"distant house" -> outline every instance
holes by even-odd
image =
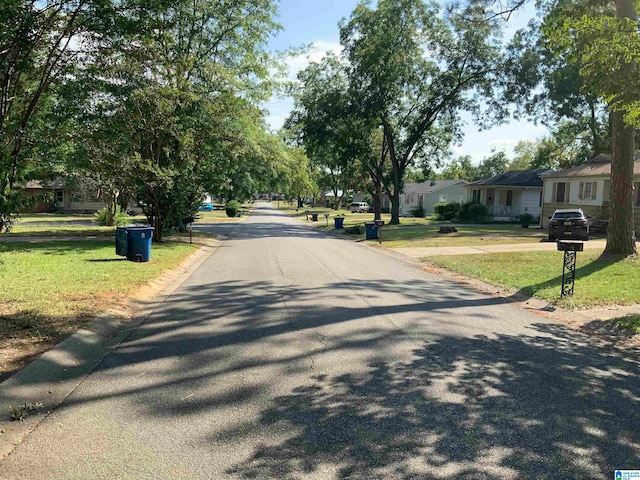
[[[497,220],[514,220],[524,213],[528,213],[535,217],[540,217],[542,210],[542,198],[543,182],[541,175],[551,171],[544,169],[536,170],[511,171],[500,174],[490,178],[469,183],[464,187],[466,191],[466,200],[480,203],[487,206],[491,215]]]
[[[47,213],[56,212],[55,203],[58,199],[61,203],[64,196],[64,179],[59,178],[49,181],[41,181],[37,180],[27,181],[24,187],[24,191],[27,196],[39,198],[33,206],[27,210],[31,213]]]
[[[580,208],[594,220],[608,220],[609,214],[610,181],[611,169],[611,156],[606,154],[600,154],[579,166],[555,172],[549,172],[543,175],[544,189],[542,220],[542,227],[548,226],[548,218],[557,209]],[[634,171],[634,203],[636,207],[640,207],[640,152],[635,154]],[[634,221],[636,228],[640,228],[640,209],[636,208]]]
[[[50,212],[79,213],[93,213],[105,207],[106,203],[98,190],[90,192],[82,192],[73,189],[68,186],[64,178],[60,177],[53,180],[47,181],[42,181],[36,180],[27,182],[25,186],[25,190],[28,195],[41,197],[44,200],[38,202],[35,206],[28,210],[34,213]]]
[[[336,201],[335,195],[333,190],[329,190],[321,193],[319,200],[319,202],[327,206],[333,206],[337,200],[338,201],[344,202],[345,191],[340,190],[337,191],[337,199]]]
[[[438,203],[464,202],[466,195],[464,187],[468,182],[464,180],[437,180],[418,183],[406,183],[403,192],[400,196],[400,211],[403,216],[410,216],[412,211],[421,205],[424,210],[426,215],[432,215],[434,212],[434,205]]]

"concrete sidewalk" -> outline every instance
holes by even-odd
[[[476,246],[440,247],[404,248],[394,248],[388,249],[405,256],[416,259],[433,256],[467,255],[506,252],[527,252],[550,251],[557,251],[557,246],[555,242],[544,242],[540,243],[527,243],[496,245]],[[599,249],[604,250],[606,244],[606,240],[591,240],[584,243],[584,249]]]

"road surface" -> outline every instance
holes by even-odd
[[[121,345],[0,465],[1,479],[255,479],[342,478],[365,479],[612,479],[615,469],[640,469],[640,369],[637,361],[572,330],[524,311],[507,300],[488,296],[420,270],[417,266],[318,231],[261,204],[245,222],[226,229],[230,238]]]

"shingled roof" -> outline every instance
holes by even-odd
[[[404,194],[411,193],[426,194],[435,192],[444,188],[458,184],[462,186],[466,185],[468,183],[464,180],[432,180],[434,181],[429,181],[418,183],[409,182],[404,185],[403,192]]]
[[[543,182],[541,176],[543,174],[550,171],[546,169],[539,169],[535,170],[510,171],[488,178],[469,183],[466,187],[477,186],[492,186],[515,187],[543,187]]]
[[[605,176],[610,176],[611,172],[611,155],[607,154],[600,154],[579,166],[563,170],[546,174],[544,176],[548,178],[563,177]],[[636,152],[634,159],[634,175],[640,175],[640,152]]]

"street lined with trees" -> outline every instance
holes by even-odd
[[[42,2],[13,1],[1,7],[0,68],[2,144],[0,154],[0,231],[9,228],[15,215],[28,202],[21,189],[27,180],[64,176],[67,181],[91,185],[105,197],[110,219],[130,203],[141,205],[154,231],[154,240],[161,241],[167,228],[179,227],[182,219],[193,214],[206,193],[229,200],[245,201],[258,191],[286,191],[301,156],[268,130],[260,105],[273,92],[275,62],[266,49],[267,38],[280,27],[276,22],[277,5],[273,0],[191,1],[165,1],[49,0]]]
[[[506,42],[501,37],[505,22],[526,2],[518,1],[505,7],[499,2],[462,1],[443,9],[436,4],[417,0],[382,0],[373,4],[362,2],[340,26],[342,57],[328,56],[300,73],[296,104],[287,125],[297,132],[296,138],[320,169],[343,174],[359,166],[367,175],[358,177],[360,191],[370,191],[379,219],[379,197],[386,194],[391,204],[392,224],[399,223],[399,197],[407,178],[459,178],[475,180],[511,170],[534,168],[566,168],[580,164],[601,152],[612,152],[613,161],[607,253],[625,256],[635,254],[633,175],[634,134],[639,115],[637,62],[640,55],[637,18],[634,0],[622,0],[594,5],[578,1],[540,3],[540,16]],[[487,127],[514,118],[526,118],[546,125],[552,134],[535,142],[521,142],[511,160],[502,152],[495,152],[474,166],[467,156],[445,163],[450,147],[460,138],[461,114],[469,111],[478,127]],[[354,182],[335,178],[332,189],[353,189]]]

